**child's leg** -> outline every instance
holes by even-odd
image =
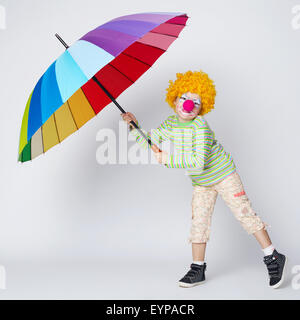
[[[179,280],[179,286],[184,287],[192,287],[205,281],[205,277],[206,263],[204,263],[206,243],[209,239],[211,222],[211,217],[217,196],[217,192],[213,187],[195,186],[193,191],[192,204],[192,223],[190,231],[189,242],[192,243],[192,248],[193,262],[190,266],[190,270],[186,273],[184,277]]]
[[[196,262],[196,261],[200,262],[204,262],[205,258],[206,243],[192,243],[192,253],[193,261]]]
[[[254,235],[256,239],[259,243],[262,249],[264,249],[268,247],[272,244],[269,236],[267,231],[264,229],[262,229],[252,234]]]
[[[285,256],[277,251],[272,244],[268,234],[265,230],[266,225],[253,210],[250,202],[244,190],[244,188],[240,178],[237,172],[235,172],[217,184],[215,186],[216,191],[221,194],[226,203],[247,232],[254,235],[262,248],[264,253],[264,262],[267,266],[269,277],[269,286],[273,288],[278,288],[283,282],[286,263],[287,260]]]
[[[271,242],[266,231],[264,230],[266,225],[254,211],[248,198],[245,192],[243,185],[239,176],[237,172],[234,172],[215,186],[216,189],[220,194],[237,219],[248,233],[254,235],[262,247],[269,246]]]
[[[211,223],[211,218],[217,196],[217,191],[213,187],[195,186],[194,187],[192,199],[192,223],[190,231],[189,242],[192,243],[192,253],[194,261],[204,261],[205,257],[206,242],[209,240]]]

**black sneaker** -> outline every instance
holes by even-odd
[[[273,253],[264,257],[264,263],[265,263],[267,267],[270,280],[269,281],[269,286],[273,288],[277,288],[283,283],[284,279],[285,266],[286,266],[287,259],[284,255],[279,253],[274,249]]]
[[[206,263],[205,263],[202,265],[200,265],[192,263],[190,266],[190,270],[187,273],[183,278],[179,280],[179,286],[182,287],[192,287],[204,282],[205,281],[205,277]]]

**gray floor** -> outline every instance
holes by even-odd
[[[6,273],[6,290],[0,290],[0,299],[115,299],[186,299],[190,300],[215,299],[300,299],[300,290],[293,289],[292,280],[295,275],[291,273],[292,263],[288,264],[286,280],[282,288],[275,290],[267,287],[267,275],[264,265],[255,264],[251,265],[247,262],[240,261],[238,265],[232,265],[229,260],[221,265],[211,261],[207,271],[207,282],[199,286],[187,289],[177,287],[177,281],[187,270],[186,264],[177,261],[130,260],[113,261],[108,259],[104,261],[68,262],[35,263],[31,262],[10,262],[5,265]]]

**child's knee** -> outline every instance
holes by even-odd
[[[195,242],[197,243],[202,242],[207,242],[209,239],[210,233],[210,229],[211,221],[210,216],[197,216],[193,218],[192,219],[192,223],[190,231],[189,242]]]
[[[236,211],[235,215],[236,217],[240,222],[245,230],[246,230],[248,234],[252,234],[264,228],[265,228],[265,224],[261,219],[254,211],[251,207],[245,206],[240,208],[240,210]]]

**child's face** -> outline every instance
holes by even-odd
[[[183,121],[190,121],[194,119],[199,113],[201,109],[201,99],[199,95],[195,93],[188,92],[184,93],[180,96],[178,96],[174,102],[174,104],[176,108],[176,112],[179,118]]]

